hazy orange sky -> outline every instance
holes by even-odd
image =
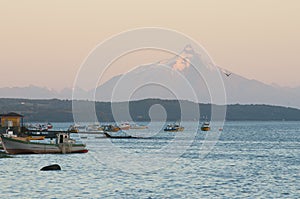
[[[152,26],[173,29],[181,32],[193,38],[205,47],[217,65],[250,79],[255,79],[268,83],[275,83],[282,86],[300,86],[300,11],[300,0],[229,0],[223,1],[219,0],[195,1],[155,0],[148,1],[136,0],[117,1],[113,0],[86,1],[66,0],[48,1],[32,0],[22,1],[0,0],[0,62],[1,70],[0,87],[36,85],[60,90],[65,87],[72,87],[76,73],[88,53],[100,42],[115,34],[130,29],[147,26]]]

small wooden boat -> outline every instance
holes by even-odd
[[[121,130],[120,127],[113,125],[102,125],[101,127],[103,131],[110,132],[117,132]]]
[[[47,129],[52,129],[53,127],[53,126],[49,121],[47,124]]]
[[[86,131],[86,126],[84,125],[80,125],[82,124],[74,123],[76,124],[70,125],[76,128],[76,130],[77,128],[79,132]]]
[[[184,127],[180,126],[180,124],[172,123],[174,124],[168,124],[164,130],[165,131],[173,132],[182,131],[184,130]]]
[[[79,129],[74,125],[70,125],[68,129],[68,132],[73,133],[78,133],[79,131]]]
[[[58,133],[55,141],[51,140],[49,143],[43,142],[32,142],[25,137],[26,138],[16,137],[9,137],[1,136],[2,142],[3,147],[6,152],[10,154],[42,154],[63,153],[61,154],[70,153],[84,153],[88,152],[88,151],[85,144],[78,143],[78,145],[74,139],[71,139],[68,133]]]
[[[126,122],[122,123],[119,125],[119,127],[122,131],[123,130],[129,130],[130,128],[130,123]]]
[[[210,129],[210,123],[207,121],[205,121],[202,125],[201,127],[201,131],[210,131],[211,127]]]
[[[87,125],[86,129],[84,130],[88,132],[93,132],[102,131],[103,130],[101,126],[99,125],[101,124],[96,123],[95,124],[91,124]]]

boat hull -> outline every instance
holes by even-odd
[[[56,144],[36,143],[26,141],[16,140],[12,138],[8,138],[2,137],[2,144],[5,151],[10,154],[42,154],[69,153],[84,153],[88,152],[88,151],[83,144],[76,144],[68,143]]]
[[[178,128],[169,129],[165,128],[167,129],[164,129],[164,131],[171,132],[177,132],[185,130],[184,129],[184,127],[176,127]]]
[[[119,127],[111,125],[103,125],[102,127],[102,131],[111,132],[117,132],[121,130]],[[124,128],[123,130],[125,130]]]
[[[122,130],[129,130],[130,128],[130,126],[126,126],[122,127],[118,127]]]
[[[201,131],[210,131],[210,127],[201,127]]]

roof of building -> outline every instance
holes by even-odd
[[[10,112],[5,114],[0,114],[0,117],[11,117],[9,116],[16,117],[25,117],[22,115],[14,112]]]

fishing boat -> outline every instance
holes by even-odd
[[[119,126],[120,129],[123,130],[129,130],[130,128],[130,123],[128,122],[123,122],[125,123],[121,123]]]
[[[120,131],[120,127],[114,125],[108,124],[110,125],[102,125],[101,127],[103,131],[110,132],[116,132]]]
[[[76,123],[71,126],[76,127],[74,128],[78,129],[79,132],[86,131],[86,126],[84,125],[78,124],[80,123]]]
[[[49,128],[48,128],[48,124],[30,124],[25,126],[28,130],[33,131],[48,131]],[[50,125],[49,127],[52,128]]]
[[[93,132],[102,131],[103,130],[101,126],[99,125],[101,124],[96,123],[95,124],[91,124],[87,125],[86,129],[84,129],[88,132]]]
[[[210,123],[207,121],[206,121],[202,124],[201,129],[201,131],[210,131]]]
[[[168,124],[164,130],[165,131],[173,132],[182,131],[184,130],[184,127],[180,126],[180,124],[172,123],[174,124]]]
[[[47,126],[47,129],[52,129],[53,127],[53,126],[49,121],[46,126]]]
[[[29,140],[29,139],[21,137],[9,137],[1,136],[2,142],[3,147],[6,152],[10,154],[47,154],[60,153],[64,154],[69,153],[87,153],[88,151],[85,144],[80,143],[76,143],[76,140],[70,138],[70,135],[67,133],[57,133],[55,141],[51,140],[48,142],[43,141],[43,142]]]
[[[79,129],[74,125],[70,125],[67,131],[71,133],[79,133]]]

